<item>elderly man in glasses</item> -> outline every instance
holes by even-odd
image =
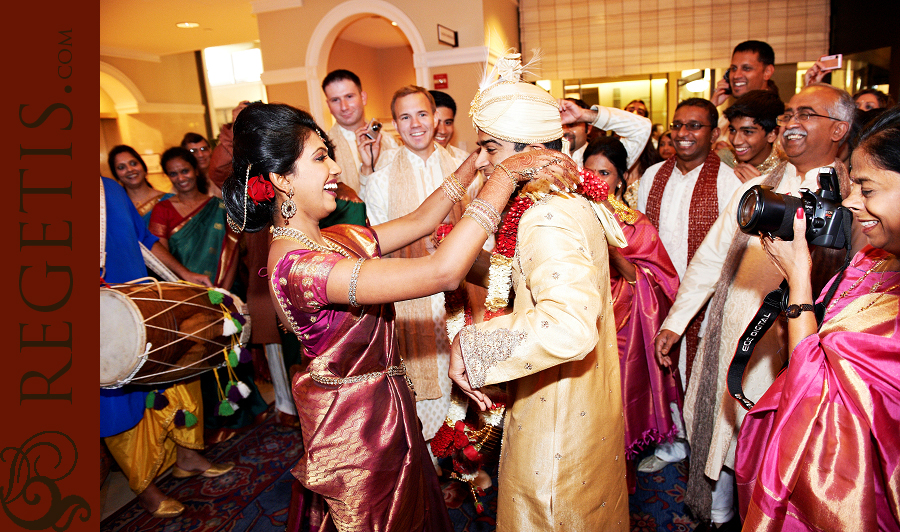
[[[847,93],[830,85],[819,84],[804,89],[792,98],[777,120],[788,161],[779,163],[769,171],[744,183],[729,202],[688,265],[675,300],[656,340],[657,359],[666,359],[691,321],[705,306],[707,315],[702,328],[704,338],[693,364],[692,376],[687,386],[684,410],[692,457],[685,501],[697,515],[721,524],[735,519],[733,493],[736,437],[746,411],[728,395],[725,380],[728,367],[743,333],[761,305],[765,296],[780,285],[782,276],[766,255],[758,238],[751,238],[739,231],[736,215],[741,197],[746,190],[757,184],[772,186],[777,193],[797,195],[800,188],[819,189],[817,178],[821,167],[834,166],[841,178],[843,198],[849,185],[846,170],[836,158],[840,146],[847,134],[854,111],[854,102]],[[759,341],[744,376],[743,392],[752,401],[758,400],[774,380],[789,355],[783,322],[776,322]],[[819,249],[813,254],[817,272],[822,271],[815,291],[819,290],[840,264],[844,251]]]
[[[650,167],[641,178],[638,193],[638,210],[645,212],[659,231],[660,237],[681,279],[691,258],[715,220],[741,184],[731,168],[722,163],[711,147],[719,135],[717,109],[707,100],[696,97],[682,101],[676,108],[671,129],[676,152],[676,157]],[[685,387],[690,381],[691,362],[697,347],[700,316],[680,347],[671,352],[663,365],[676,372]],[[659,471],[668,464],[684,460],[688,451],[682,426],[677,440],[659,445],[654,453],[639,464],[638,470],[644,472]],[[681,420],[680,412],[673,418]],[[672,409],[680,407],[673,404]]]

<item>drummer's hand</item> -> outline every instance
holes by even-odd
[[[481,412],[494,406],[488,396],[480,391],[472,387],[469,381],[462,355],[458,333],[451,346],[450,362],[448,374],[451,380],[470,398],[476,403]]]
[[[184,275],[184,280],[195,284],[199,284],[209,288],[215,287],[214,286],[210,279],[205,275],[193,272],[189,272]]]

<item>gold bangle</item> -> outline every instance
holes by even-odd
[[[500,214],[491,204],[477,197],[467,208],[463,215],[471,218],[475,221],[490,235],[497,231],[500,221]]]
[[[465,191],[461,184],[455,176],[455,173],[450,173],[452,174],[441,183],[441,188],[447,196],[453,203],[457,203],[464,197]]]
[[[354,307],[360,307],[361,305],[357,302],[356,295],[357,283],[360,270],[362,263],[367,259],[363,258],[357,259],[357,261],[351,274],[351,276],[348,294],[348,300],[350,305]]]
[[[518,181],[514,178],[511,172],[510,172],[502,163],[496,166],[497,169],[502,169],[513,183],[514,187],[518,185]]]

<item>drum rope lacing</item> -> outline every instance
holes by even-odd
[[[175,306],[186,305],[209,311],[208,305],[192,303],[192,299],[201,298],[207,295],[206,287],[185,281],[178,281],[178,284],[203,288],[203,291],[185,300],[173,300],[164,297],[162,287],[157,279],[148,277],[125,283],[120,283],[109,286],[131,286],[142,281],[148,280],[153,282],[130,294],[131,299],[135,301],[151,301],[161,303],[169,303],[174,305],[154,314],[143,318],[144,327],[175,333],[179,338],[160,346],[154,347],[148,342],[143,354],[136,357],[138,361],[135,368],[124,379],[119,379],[113,384],[100,386],[109,389],[116,389],[128,384],[188,369],[201,364],[226,352],[228,347],[243,346],[243,342],[235,342],[223,343],[195,335],[221,323],[211,323],[191,333],[170,329],[146,323],[172,310]],[[164,349],[185,339],[192,339],[221,347],[222,351],[215,351],[211,354],[191,363],[180,365],[159,360],[153,360],[156,364],[173,368],[134,378],[148,360],[151,353]],[[134,297],[135,294],[155,288],[158,297]],[[223,367],[227,362],[221,363],[208,368],[208,370]]]

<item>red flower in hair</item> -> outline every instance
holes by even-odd
[[[264,179],[262,175],[258,175],[250,178],[248,182],[248,194],[255,204],[256,204],[273,199],[275,195],[272,183]]]

